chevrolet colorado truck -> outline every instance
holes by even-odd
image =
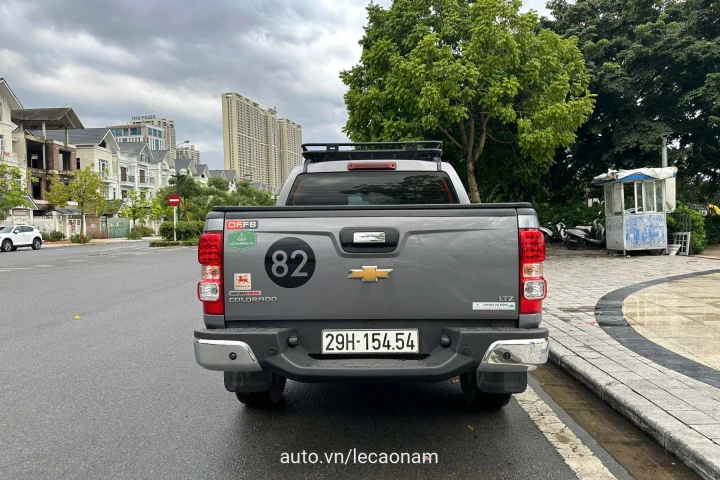
[[[224,386],[246,405],[269,406],[281,401],[287,379],[303,382],[354,380],[409,380],[439,382],[459,376],[463,396],[469,404],[498,409],[527,387],[527,372],[548,360],[548,330],[541,327],[542,301],[546,295],[546,283],[541,273],[546,247],[535,211],[529,203],[471,204],[456,171],[441,159],[442,142],[398,142],[389,144],[303,144],[304,164],[291,171],[274,207],[216,206],[207,216],[197,252],[202,276],[196,291],[203,306],[205,328],[194,330],[195,360],[206,369],[224,372]]]

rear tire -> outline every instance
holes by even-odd
[[[33,241],[32,245],[32,249],[34,250],[38,250],[41,248],[42,242],[39,238],[35,238]]]
[[[476,372],[472,371],[460,375],[460,380],[463,397],[468,405],[484,410],[497,410],[506,406],[512,397],[512,394],[492,394],[483,392],[478,389]]]
[[[242,404],[253,407],[264,408],[269,408],[279,405],[283,399],[283,395],[286,383],[286,378],[273,373],[272,375],[271,386],[269,390],[258,392],[236,392],[236,397]]]
[[[13,250],[13,245],[11,240],[7,239],[5,239],[0,245],[0,249],[4,252],[8,252]]]
[[[576,241],[572,240],[568,240],[566,244],[566,247],[570,250],[577,250],[579,246],[579,243]]]

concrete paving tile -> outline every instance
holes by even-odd
[[[658,387],[663,389],[672,393],[677,390],[684,390],[686,387],[686,385],[678,380],[674,379],[670,379],[664,378],[666,379],[651,379],[650,381]]]
[[[667,411],[674,410],[695,410],[697,409],[670,394],[666,391],[658,388],[653,389],[644,389],[638,393],[659,407]]]
[[[715,424],[703,425],[692,425],[692,428],[696,430],[703,435],[713,440],[720,439],[720,422]]]
[[[720,426],[718,421],[702,412],[697,410],[674,410],[668,409],[668,413],[669,413],[682,422],[688,425],[715,425]]]

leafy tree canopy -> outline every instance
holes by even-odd
[[[127,197],[125,200],[125,204],[119,212],[120,217],[131,219],[133,223],[133,228],[136,228],[136,220],[142,220],[148,217],[151,206],[151,202],[145,195],[140,193],[136,189],[131,189],[128,193]]]
[[[227,205],[240,205],[244,206],[263,205],[274,205],[275,201],[270,194],[251,187],[248,181],[238,182],[234,192],[224,188],[228,181],[221,185],[217,182],[209,181],[207,187],[189,178],[180,177],[179,188],[174,185],[158,190],[157,196],[153,199],[149,214],[153,218],[172,218],[173,213],[167,202],[168,196],[173,193],[178,193],[181,198],[178,215],[180,219],[191,220],[204,220],[206,215],[214,206]]]
[[[558,201],[562,202],[584,190],[592,177],[613,168],[659,167],[661,163],[661,134],[670,132],[670,161],[679,167],[678,195],[682,199],[694,194],[699,202],[720,193],[720,2],[709,0],[647,0],[628,2],[617,0],[552,0],[547,3],[554,19],[543,19],[543,25],[566,37],[578,38],[592,76],[590,87],[597,95],[597,103],[592,118],[578,131],[578,140],[571,148],[559,152],[546,182]]]
[[[105,188],[102,177],[99,173],[92,171],[91,166],[84,169],[73,171],[67,184],[57,178],[52,180],[50,184],[50,188],[46,196],[48,201],[57,207],[66,207],[69,201],[73,201],[77,203],[77,207],[81,215],[81,227],[80,232],[84,232],[84,215],[88,214],[93,215],[103,212],[106,208],[106,203],[104,194]]]
[[[533,185],[551,164],[556,148],[569,146],[575,139],[575,130],[586,121],[593,108],[593,99],[588,90],[589,76],[575,38],[565,39],[547,29],[539,29],[536,13],[520,13],[521,0],[395,0],[388,9],[372,4],[368,8],[368,24],[360,43],[363,48],[360,64],[340,74],[349,89],[345,96],[349,118],[344,130],[353,141],[382,141],[442,138],[451,146],[445,155],[460,171],[464,170],[472,201],[479,202],[481,190],[491,196],[500,183]]]
[[[15,166],[2,161],[0,161],[0,218],[4,218],[7,212],[14,208],[28,206],[26,201],[22,197],[27,194],[27,189],[23,181],[23,176],[21,170]]]

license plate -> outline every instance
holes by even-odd
[[[418,329],[408,329],[404,330],[322,330],[322,354],[346,354],[350,353],[359,354],[386,353],[419,353]]]

